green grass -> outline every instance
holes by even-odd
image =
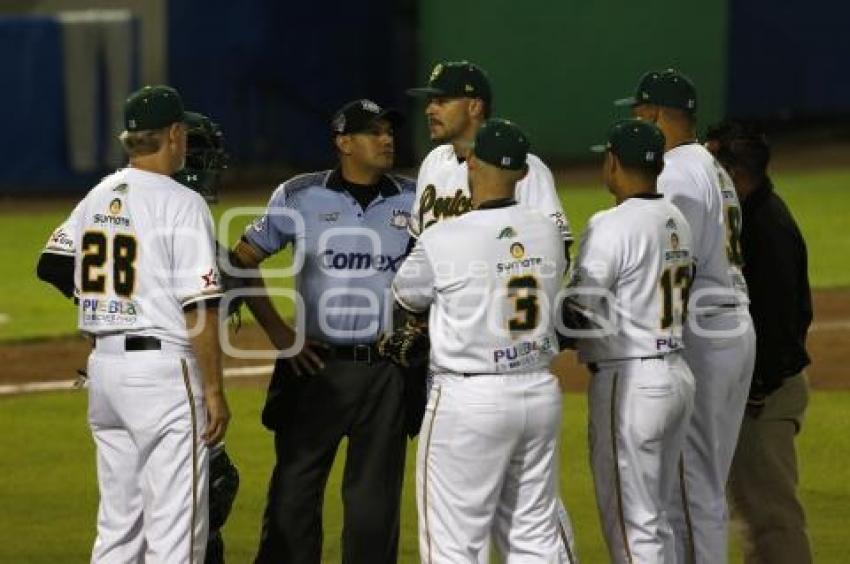
[[[28,204],[26,212],[16,211],[13,206],[6,206],[0,214],[0,237],[5,243],[0,250],[0,315],[8,316],[7,321],[0,320],[0,340],[19,339],[72,334],[75,330],[76,320],[73,309],[57,292],[34,277],[34,270],[41,248],[54,227],[58,225],[70,211],[72,203],[47,201],[36,211],[31,211],[34,206]],[[812,172],[784,173],[775,177],[779,192],[787,201],[808,242],[811,280],[815,288],[850,286],[850,268],[845,258],[850,255],[850,232],[847,228],[847,219],[850,215],[850,168]],[[589,217],[595,212],[611,205],[613,198],[599,185],[567,185],[561,185],[560,194],[576,235],[581,233]],[[213,209],[217,216],[235,205],[264,206],[264,199],[240,199],[232,195]],[[233,241],[241,233],[236,229],[230,232],[227,239]],[[291,304],[278,301],[285,313],[291,311]],[[247,216],[234,224],[240,228],[249,221]],[[280,266],[287,257],[277,257],[272,264]]]
[[[86,563],[94,536],[97,495],[93,446],[85,420],[86,398],[84,392],[44,394],[0,399],[0,428],[4,429],[0,462],[0,498],[4,507],[0,514],[0,562],[29,563]],[[850,392],[815,392],[799,444],[802,496],[808,515],[816,562],[823,564],[847,563],[849,554],[843,517],[850,502],[850,466],[846,465],[844,453],[850,452]],[[225,531],[229,562],[251,562],[258,539],[266,486],[273,459],[271,435],[262,429],[257,419],[263,396],[261,390],[235,389],[229,392],[234,417],[227,441],[228,448],[242,475],[241,489]],[[607,561],[597,519],[586,455],[586,406],[584,397],[572,393],[566,397],[561,450],[561,491],[573,519],[582,562],[594,564]],[[329,482],[325,508],[325,561],[338,563],[341,522],[340,482],[342,457],[340,455]],[[403,502],[400,563],[416,562],[416,518],[413,486],[415,444],[410,442]]]

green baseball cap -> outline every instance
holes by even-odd
[[[177,122],[185,121],[185,114],[182,100],[179,94],[174,88],[162,85],[146,86],[132,93],[125,101],[124,112],[125,131],[132,132],[161,129]]]
[[[527,137],[517,125],[510,121],[497,118],[490,118],[485,121],[479,129],[476,135],[473,150],[473,154],[479,159],[500,168],[511,170],[520,170],[525,167],[530,143]]]
[[[640,80],[634,96],[617,100],[613,103],[618,106],[633,106],[641,104],[651,104],[680,109],[694,113],[697,107],[697,101],[696,90],[691,80],[677,70],[671,68],[663,71],[650,71],[644,74]]]
[[[438,63],[432,70],[427,86],[408,89],[407,94],[413,96],[423,96],[430,97],[434,96],[480,98],[488,104],[492,102],[492,94],[489,80],[484,70],[469,61],[452,61]]]
[[[627,119],[616,122],[609,130],[607,143],[591,147],[591,151],[598,153],[609,151],[616,156],[623,165],[645,168],[649,165],[657,165],[662,162],[665,146],[665,137],[659,128],[650,122],[634,119]]]

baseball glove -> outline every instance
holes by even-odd
[[[430,344],[427,325],[425,321],[411,317],[409,317],[400,327],[391,333],[382,335],[377,344],[378,353],[383,357],[404,367],[422,364],[427,360],[430,349]]]
[[[220,443],[211,449],[209,463],[209,478],[210,482],[209,495],[209,510],[210,514],[209,525],[210,532],[218,531],[226,522],[237,494],[240,480],[238,471],[225,450],[224,443]]]

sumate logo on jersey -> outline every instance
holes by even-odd
[[[331,212],[327,213],[322,213],[318,216],[320,220],[330,223],[336,222],[340,216],[340,212]]]
[[[665,225],[666,229],[670,230],[674,230],[677,229],[677,225],[674,219],[669,217]]]
[[[525,249],[521,242],[514,242],[510,248],[510,252],[511,256],[515,259],[522,259],[525,255]]]
[[[127,183],[120,183],[112,189],[113,192],[122,193],[126,193],[129,187]]]
[[[95,214],[93,220],[95,224],[104,224],[118,226],[129,227],[130,221],[128,217],[122,216],[120,215],[123,209],[123,204],[121,198],[113,198],[110,202],[107,209],[108,214]]]
[[[497,237],[499,240],[507,238],[513,238],[517,237],[517,233],[513,227],[507,226],[502,229]]]
[[[390,226],[400,229],[405,229],[409,226],[410,214],[408,211],[399,209],[393,209],[391,217],[389,221]]]

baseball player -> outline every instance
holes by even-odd
[[[428,312],[433,380],[418,447],[416,481],[420,556],[423,563],[451,563],[478,562],[491,532],[506,562],[571,562],[557,516],[557,448],[562,401],[558,383],[547,367],[557,348],[552,315],[554,301],[566,267],[560,230],[540,212],[516,204],[514,186],[525,174],[529,141],[519,128],[508,121],[491,119],[479,128],[468,164],[472,187],[469,211],[453,221],[434,224],[422,234],[391,286],[399,306],[414,313]]]
[[[336,169],[299,175],[281,185],[272,196],[266,213],[248,228],[234,250],[240,264],[250,269],[290,244],[305,260],[296,278],[296,288],[304,306],[297,308],[297,325],[307,344],[299,351],[294,342],[299,334],[281,319],[266,295],[245,299],[274,344],[288,356],[277,361],[263,414],[263,423],[275,433],[276,464],[272,474],[256,562],[320,562],[322,542],[321,514],[326,482],[342,438],[348,440],[343,486],[344,516],[342,555],[343,562],[389,564],[397,562],[400,506],[406,446],[404,389],[405,379],[396,365],[379,357],[375,343],[387,324],[384,310],[390,310],[389,285],[408,249],[407,221],[414,192],[413,181],[389,173],[394,163],[394,127],[401,117],[393,110],[383,109],[371,100],[354,100],[339,110],[331,122],[331,133],[340,162]]]
[[[79,203],[65,223],[52,234],[39,262],[39,275],[79,301],[79,329],[94,338],[94,349],[88,361],[89,395],[88,417],[96,445],[100,503],[92,562],[124,562],[203,563],[208,525],[208,447],[222,441],[230,415],[223,391],[217,305],[221,296],[210,213],[202,197],[169,177],[182,167],[186,156],[186,124],[180,95],[168,86],[148,86],[132,94],[125,103],[125,130],[120,137],[131,164],[104,179]]]
[[[421,163],[416,186],[416,196],[408,229],[416,239],[429,227],[442,220],[459,216],[471,209],[471,193],[466,156],[481,125],[490,115],[492,110],[492,89],[486,73],[475,64],[467,61],[448,61],[437,64],[431,72],[427,87],[408,89],[408,95],[427,98],[425,111],[432,141],[439,143]],[[529,154],[526,163],[526,174],[516,183],[515,198],[520,206],[536,209],[548,216],[558,227],[564,243],[564,255],[569,265],[569,250],[573,237],[568,219],[558,197],[552,173],[542,160],[533,154]],[[559,499],[559,512],[563,517],[561,525],[570,540],[573,536],[569,517],[563,504]],[[482,564],[488,561],[487,555],[482,553]]]
[[[690,296],[690,316],[684,332],[685,357],[696,379],[695,405],[682,460],[680,493],[668,509],[676,535],[678,561],[700,564],[721,564],[727,561],[727,512],[725,488],[750,386],[755,358],[755,337],[748,309],[747,287],[741,271],[743,261],[740,243],[742,219],[741,210],[734,186],[726,171],[696,139],[696,91],[691,81],[675,69],[648,72],[640,80],[634,96],[617,102],[632,107],[634,116],[656,124],[665,135],[664,169],[658,180],[658,190],[681,210],[691,228],[696,271]]]
[[[416,199],[411,214],[409,229],[413,237],[419,237],[424,230],[442,220],[460,215],[472,209],[466,158],[477,131],[492,110],[492,97],[491,86],[485,72],[475,64],[465,61],[438,63],[432,71],[427,86],[407,90],[410,95],[427,97],[426,113],[432,142],[440,143],[422,161],[417,179]],[[573,239],[569,223],[560,203],[551,171],[536,155],[528,154],[527,173],[517,182],[515,196],[518,204],[542,211],[558,226],[565,244],[565,256]]]
[[[604,182],[616,198],[616,207],[593,215],[583,236],[565,304],[567,326],[577,330],[579,358],[593,373],[589,389],[589,450],[599,513],[611,561],[617,563],[676,564],[673,533],[664,511],[673,493],[677,467],[693,405],[694,379],[682,356],[682,327],[693,268],[690,228],[680,211],[656,191],[656,179],[663,165],[664,137],[655,126],[636,120],[624,120],[611,127],[607,143],[594,149],[606,153],[603,169]]]

